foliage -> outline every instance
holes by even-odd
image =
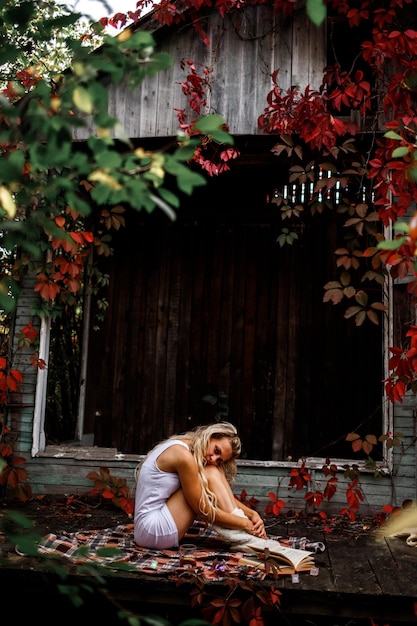
[[[239,495],[240,496],[235,496],[239,501],[245,504],[248,508],[256,510],[257,509],[258,501],[253,495],[249,499],[247,493],[245,489],[243,489]]]
[[[121,605],[108,593],[107,581],[105,577],[115,575],[112,570],[94,561],[80,558],[89,555],[82,546],[78,552],[80,559],[75,568],[80,579],[75,580],[73,574],[65,565],[63,560],[39,552],[38,547],[42,538],[36,530],[31,520],[17,511],[10,510],[0,518],[0,530],[18,553],[32,559],[31,563],[32,569],[38,569],[43,572],[44,583],[49,586],[48,591],[55,588],[63,600],[67,599],[69,603],[76,611],[76,616],[82,616],[82,609],[90,610],[88,605],[92,600],[102,606],[108,618],[127,623],[131,626],[151,625],[156,626],[168,626],[167,621],[157,616],[140,615]],[[106,547],[98,550],[97,555],[116,557],[121,554],[119,549]],[[119,563],[117,569],[114,562],[112,566],[115,570],[132,571],[127,563]],[[5,566],[9,563],[7,557],[0,556],[0,566]]]
[[[234,623],[263,626],[264,622],[262,613],[262,609],[266,607],[272,607],[281,613],[281,592],[273,586],[265,588],[256,581],[244,580],[240,577],[231,576],[222,580],[223,595],[214,594],[201,575],[192,568],[178,577],[177,584],[192,584],[193,586],[190,592],[191,598],[191,606],[200,608],[202,616],[207,623],[230,626]],[[265,570],[277,579],[278,571],[271,563],[265,562]],[[221,563],[214,562],[214,568],[222,569]]]
[[[337,59],[324,69],[322,86],[316,91],[307,87],[304,94],[292,88],[284,92],[279,85],[279,69],[273,75],[274,88],[268,96],[268,105],[259,119],[260,127],[270,133],[277,133],[280,139],[274,148],[276,155],[285,153],[292,161],[290,181],[298,185],[311,183],[313,190],[312,198],[303,208],[315,213],[330,209],[346,213],[346,246],[335,251],[341,279],[327,283],[323,300],[336,305],[347,300],[345,316],[359,326],[367,320],[379,325],[379,314],[386,310],[385,303],[374,299],[372,282],[382,286],[388,275],[393,279],[410,276],[408,291],[414,298],[415,242],[406,226],[394,245],[384,235],[384,230],[406,215],[417,199],[414,155],[415,99],[413,94],[417,35],[409,20],[406,4],[363,2],[352,8],[347,4],[328,2],[328,8],[335,15],[344,16],[353,31],[369,20],[373,23],[370,41],[363,40],[357,57],[351,68],[342,68]],[[400,348],[389,348],[393,354],[389,364],[391,372],[385,383],[385,391],[391,402],[400,401],[407,391],[416,389],[413,360],[415,330],[411,326],[407,333],[411,344]],[[350,111],[358,110],[362,119],[372,130],[372,140],[364,147],[362,127],[340,116],[344,109]],[[385,116],[385,131],[379,130],[381,115]],[[341,200],[335,201],[335,189],[341,190]],[[305,162],[304,154],[309,154],[309,161]]]
[[[58,4],[51,0],[40,0],[35,4],[28,2],[22,3],[17,0],[8,0],[1,3],[0,16],[0,33],[4,41],[3,47],[5,53],[2,57],[2,75],[0,84],[3,89],[9,81],[30,81],[33,74],[30,68],[36,68],[36,72],[51,79],[57,73],[63,71],[67,68],[70,51],[67,40],[72,38],[88,41],[90,46],[96,47],[102,43],[101,29],[94,30],[85,19],[79,17],[78,21],[68,20],[68,10],[65,4]],[[55,27],[51,38],[50,28],[53,23]],[[25,28],[20,28],[20,24],[25,24]]]
[[[330,41],[334,59],[324,68],[322,85],[315,91],[308,85],[303,93],[295,87],[283,91],[279,83],[279,67],[272,75],[273,88],[267,96],[267,106],[259,118],[259,128],[269,134],[277,134],[278,141],[272,152],[288,156],[291,185],[308,185],[312,192],[309,200],[300,205],[279,194],[273,201],[281,212],[282,220],[302,220],[306,211],[315,214],[330,210],[345,214],[346,244],[335,251],[337,266],[340,270],[340,279],[325,284],[324,301],[337,305],[346,303],[344,317],[359,326],[368,321],[378,325],[387,308],[380,296],[382,286],[389,276],[393,279],[408,277],[407,288],[411,298],[415,298],[417,269],[415,257],[416,229],[409,231],[406,224],[402,234],[397,236],[393,246],[389,230],[414,207],[417,196],[416,144],[415,139],[416,116],[417,34],[411,0],[400,2],[395,0],[347,2],[311,0],[306,4],[308,16],[317,25],[322,24],[327,14],[332,19],[345,21],[354,35],[360,31],[361,43],[350,66],[344,67],[338,58],[336,42]],[[385,392],[391,402],[401,402],[406,392],[417,390],[416,328],[410,325],[402,347],[391,347],[390,373],[385,383]],[[178,5],[164,1],[154,5],[153,20],[159,24],[172,25],[190,19],[203,40],[209,43],[200,14],[210,7],[222,16],[245,9],[240,3],[226,0],[217,2],[185,0]],[[210,69],[199,75],[195,61],[189,60],[190,73],[183,89],[192,99],[198,116],[200,103],[205,103],[202,88],[209,79]],[[136,11],[103,19],[101,23],[122,26],[128,18],[136,22],[149,3],[145,0],[139,0]],[[294,4],[291,0],[274,0],[274,9],[282,18],[293,16]],[[295,245],[298,238],[297,229],[284,224],[278,243]],[[211,172],[218,171],[218,165],[205,162],[205,170]],[[358,123],[346,115],[356,111]],[[264,4],[264,0],[254,0],[253,5]]]
[[[171,188],[189,194],[206,179],[188,164],[193,163],[213,177],[230,167],[237,153],[231,148],[223,149],[223,144],[233,144],[220,115],[201,118],[210,84],[210,71],[190,59],[183,62],[188,75],[181,86],[196,119],[186,119],[183,111],[178,111],[182,134],[172,149],[154,153],[133,147],[108,112],[103,80],[117,84],[127,75],[131,88],[168,67],[171,62],[164,53],[155,53],[152,35],[131,28],[114,38],[103,36],[103,45],[94,52],[76,38],[68,40],[72,61],[67,70],[54,75],[43,74],[31,59],[25,75],[7,84],[1,103],[1,173],[0,198],[4,246],[11,251],[18,246],[22,253],[14,267],[3,275],[0,306],[12,311],[18,296],[19,271],[35,270],[40,303],[37,313],[62,314],[68,307],[76,305],[86,284],[85,261],[92,249],[96,255],[112,254],[110,231],[123,226],[125,206],[149,212],[159,208],[173,220],[181,199]],[[334,210],[345,217],[346,242],[335,251],[335,263],[340,276],[324,285],[323,302],[345,306],[344,316],[358,326],[368,323],[378,324],[387,307],[381,299],[381,287],[389,279],[407,279],[407,290],[413,302],[417,293],[417,217],[407,220],[417,198],[417,144],[415,140],[416,117],[417,31],[413,29],[411,1],[321,2],[308,1],[307,12],[316,25],[322,23],[326,10],[332,17],[344,19],[353,32],[371,23],[368,39],[362,39],[360,50],[351,67],[343,67],[337,57],[324,69],[322,86],[316,90],[280,89],[278,67],[272,76],[272,87],[259,120],[259,129],[278,138],[273,153],[287,156],[291,185],[310,185],[311,197],[301,205],[279,193],[272,199],[284,222],[278,244],[298,245],[297,226],[308,212],[312,215]],[[400,347],[390,347],[389,375],[385,383],[386,396],[393,402],[401,402],[407,391],[417,391],[417,326],[410,324]],[[176,4],[163,0],[155,5],[151,20],[162,25],[180,24],[188,15],[204,41],[208,42],[200,12],[212,7],[222,16],[245,8],[238,2],[185,1]],[[138,0],[136,11],[100,20],[101,24],[123,26],[129,18],[135,25],[149,1]],[[369,454],[378,440],[377,435],[348,434],[353,450]],[[328,479],[325,491],[309,494],[308,501],[317,503],[333,494],[338,480],[330,463],[325,464]],[[72,128],[87,127],[91,120],[97,130],[82,147],[71,141]],[[291,476],[291,488],[302,489],[309,484],[308,471],[303,467]],[[355,476],[349,489],[347,512],[352,512],[361,498]],[[290,18],[295,6],[291,0],[276,0],[273,7],[283,17]],[[378,439],[389,448],[399,442],[399,435],[384,434]],[[18,14],[19,30],[29,29],[32,13]],[[3,63],[17,63],[16,50],[5,49]],[[2,23],[11,25],[16,14],[5,11]],[[59,20],[46,25],[53,38]],[[356,112],[361,125],[342,114]],[[71,13],[64,18],[65,26],[76,23]],[[363,127],[370,129],[365,142]],[[116,129],[119,141],[110,138]],[[264,4],[264,0],[254,0],[253,5]]]
[[[5,465],[0,465],[0,494],[12,498],[16,498],[22,501],[28,500],[32,494],[32,490],[30,485],[27,481],[28,476],[26,468],[23,466],[27,460],[23,457],[15,455],[13,446],[8,441],[7,436],[11,433],[7,426],[3,425],[1,434],[0,447],[0,456]]]
[[[0,304],[6,311],[14,307],[16,299],[13,295],[19,271],[34,270],[37,276],[35,289],[44,305],[37,312],[62,313],[62,309],[75,304],[84,284],[84,261],[92,249],[99,255],[111,254],[107,231],[118,228],[124,223],[123,214],[126,205],[138,211],[162,210],[173,220],[180,201],[172,189],[175,185],[181,193],[190,195],[194,188],[205,183],[203,176],[186,166],[200,142],[198,138],[181,137],[171,151],[150,152],[133,146],[116,119],[107,114],[107,94],[103,84],[108,81],[118,85],[124,78],[133,90],[147,76],[153,76],[169,67],[171,60],[164,52],[155,52],[152,34],[140,31],[125,30],[116,37],[103,35],[103,45],[92,53],[92,47],[74,38],[66,39],[71,55],[68,68],[49,77],[37,64],[31,64],[24,79],[9,82],[4,90],[0,113],[1,155],[0,200],[4,248],[14,250],[18,245],[23,253],[12,274],[3,276]],[[195,133],[211,137],[213,141],[232,142],[231,138],[222,128],[224,121],[217,115],[201,119]],[[49,41],[64,24],[70,26],[76,22],[77,16],[70,13],[63,18],[45,21],[40,36]],[[23,32],[31,27],[31,19],[37,8],[37,2],[28,1],[28,10],[18,14],[18,29]],[[91,125],[92,129],[85,144],[72,141],[72,130]],[[2,58],[5,63],[17,63],[16,51],[5,47]],[[14,12],[5,10],[2,18],[9,28],[13,27]],[[19,50],[19,60],[23,63],[33,60]]]
[[[106,83],[118,84],[125,79],[133,90],[148,76],[152,77],[170,66],[172,60],[163,52],[156,52],[151,33],[126,30],[115,37],[106,36],[99,24],[84,31],[79,15],[50,1],[28,0],[23,6],[15,0],[9,0],[0,6],[0,29],[6,36],[0,40],[0,61],[4,76],[9,77],[0,96],[0,232],[4,262],[0,275],[0,308],[6,315],[14,312],[19,296],[19,283],[27,271],[36,277],[34,291],[40,298],[32,308],[32,316],[49,316],[54,324],[60,318],[79,320],[86,288],[98,298],[97,324],[102,320],[108,304],[98,295],[109,279],[87,260],[112,254],[110,231],[123,227],[125,208],[149,213],[159,209],[174,220],[180,203],[180,194],[190,195],[195,188],[205,184],[205,178],[188,165],[204,136],[206,144],[233,143],[219,114],[203,117],[195,124],[192,137],[182,134],[176,142],[158,152],[147,151],[132,144],[118,121],[107,113]],[[0,379],[3,383],[2,405],[6,406],[8,392],[17,390],[10,383],[22,381],[21,371],[1,368]],[[80,128],[89,129],[86,142],[73,142],[73,133]]]
[[[94,482],[95,489],[90,492],[94,495],[99,494],[104,498],[112,501],[115,505],[123,510],[131,517],[134,509],[134,502],[132,497],[130,497],[130,490],[126,483],[126,479],[122,479],[112,475],[107,467],[100,467],[100,473],[92,471],[86,477]]]
[[[8,393],[17,391],[23,379],[22,371],[12,367],[13,357],[9,344],[4,351],[5,356],[0,356],[0,458],[3,462],[0,466],[0,495],[25,501],[31,497],[31,487],[27,481],[28,475],[25,466],[25,457],[16,455],[14,449],[15,437],[7,423],[7,413]],[[17,334],[16,341],[17,350],[30,349],[36,349],[38,331],[30,323]],[[45,365],[36,352],[29,359],[30,367],[43,368]]]

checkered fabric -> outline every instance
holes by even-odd
[[[132,570],[143,574],[174,577],[188,572],[180,567],[178,550],[153,550],[136,546],[133,535],[133,523],[104,529],[80,531],[71,533],[63,532],[58,534],[50,533],[44,537],[38,547],[40,554],[47,555],[61,556],[75,563],[95,563],[114,569]],[[183,539],[181,543],[194,543],[196,547],[196,564],[192,571],[207,580],[220,581],[233,576],[258,580],[265,578],[265,572],[253,565],[239,564],[242,554],[229,552],[227,542],[217,533],[203,522],[195,521]],[[270,537],[278,540],[285,545],[317,552],[324,550],[323,544],[309,542],[305,537]]]

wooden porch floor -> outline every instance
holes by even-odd
[[[297,522],[293,527],[292,534],[325,543],[326,551],[316,554],[315,559],[319,572],[315,577],[307,573],[300,573],[298,583],[292,581],[291,576],[281,576],[276,582],[272,579],[257,584],[267,587],[272,585],[282,593],[279,606],[262,609],[262,616],[266,625],[303,626],[349,626],[371,624],[390,626],[417,624],[417,549],[406,544],[405,538],[384,538],[375,530],[356,534],[326,533],[323,528]],[[119,571],[117,574],[105,575],[105,596],[112,599],[112,605],[120,605],[144,616],[154,614],[168,620],[170,624],[178,624],[190,617],[201,617],[201,611],[191,607],[191,591],[194,585],[158,577]],[[26,612],[32,618],[37,615],[42,618],[43,624],[56,623],[56,610],[75,617],[84,615],[79,609],[74,609],[56,590],[57,575],[42,571],[38,563],[27,557],[13,556],[12,560],[0,561],[0,582],[3,598],[16,597],[16,590],[20,589],[24,594],[24,601],[16,614],[23,620]],[[105,603],[94,594],[82,605],[86,611],[94,611],[95,617],[104,617],[103,625],[115,624]],[[89,576],[66,563],[69,578],[64,584],[88,582]],[[214,596],[225,595],[225,583],[205,583]],[[288,535],[288,526],[276,524],[273,529],[273,535]]]

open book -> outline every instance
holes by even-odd
[[[274,540],[273,545],[270,549],[267,544],[263,550],[259,546],[251,545],[248,541],[248,547],[255,552],[253,559],[250,555],[245,555],[239,560],[239,564],[255,565],[257,567],[264,570],[267,562],[273,571],[275,568],[279,574],[292,574],[298,572],[309,571],[316,566],[313,558],[314,552],[278,545]]]

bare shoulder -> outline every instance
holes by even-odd
[[[179,444],[174,444],[162,452],[159,456],[157,460],[158,467],[163,471],[172,472],[176,472],[185,467],[193,468],[196,464],[193,456],[189,449],[178,443]]]

